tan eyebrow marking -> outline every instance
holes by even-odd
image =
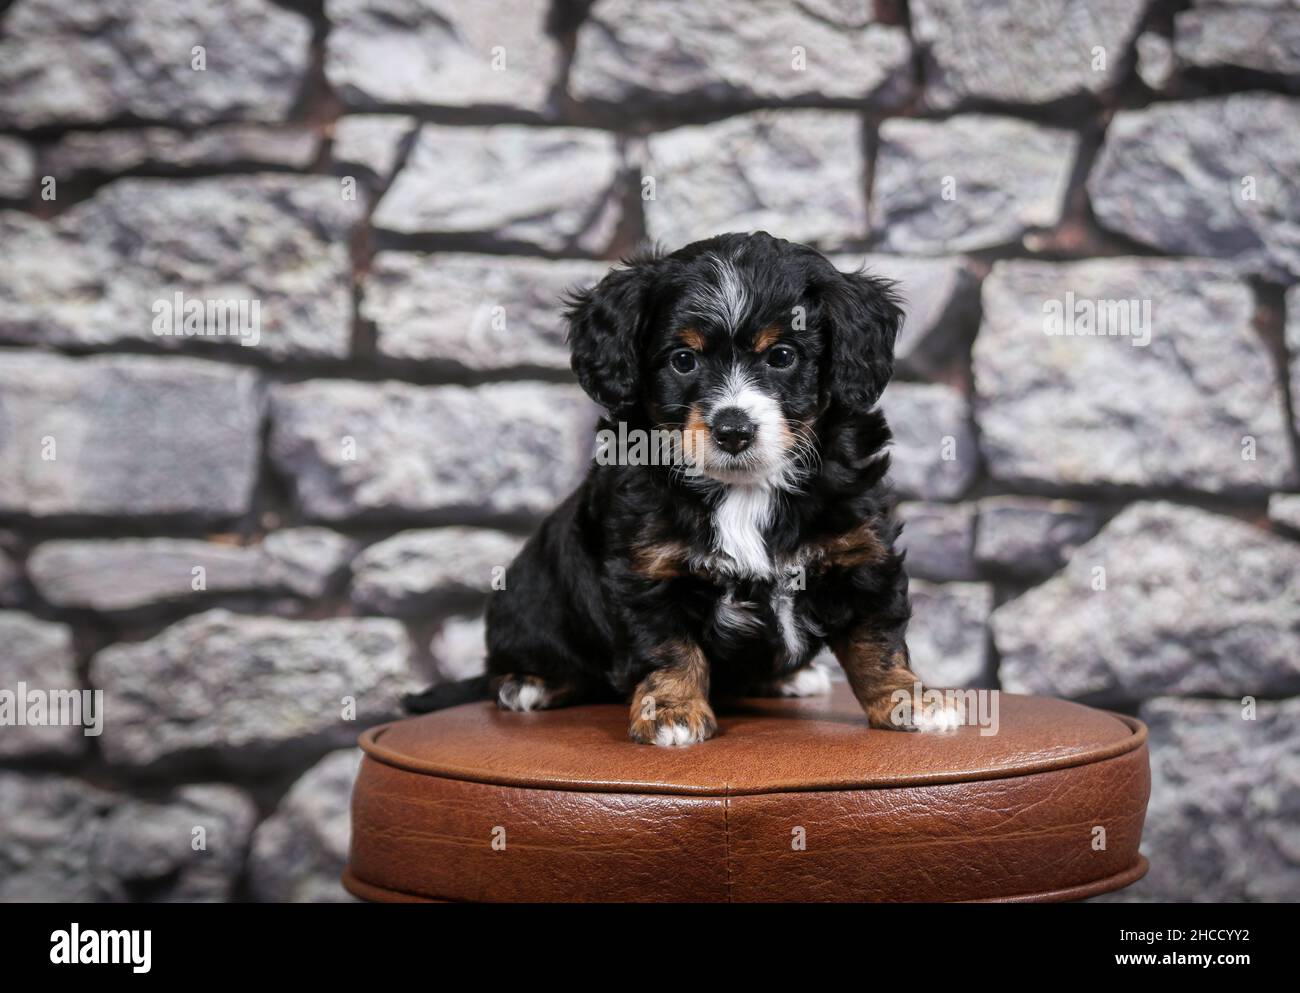
[[[679,340],[688,347],[696,351],[703,351],[705,346],[705,340],[701,332],[693,328],[686,328],[678,333]]]
[[[763,329],[756,335],[754,343],[754,350],[761,353],[778,341],[782,333],[782,329],[778,326],[774,325]]]

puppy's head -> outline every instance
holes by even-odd
[[[569,312],[572,367],[583,387],[615,419],[683,432],[687,458],[709,478],[727,484],[789,482],[814,452],[816,421],[830,409],[867,411],[874,405],[892,374],[894,341],[902,314],[887,282],[859,273],[840,273],[818,251],[761,233],[730,234],[695,243],[670,255],[635,258],[612,271],[595,288],[573,295]]]

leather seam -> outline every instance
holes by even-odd
[[[724,784],[725,793],[723,799],[724,829],[724,859],[726,882],[727,903],[733,903],[732,890],[732,874],[729,813],[730,809],[730,801],[729,784]]]

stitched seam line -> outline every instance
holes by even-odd
[[[726,870],[727,902],[732,903],[732,874],[729,817],[730,801],[729,784],[724,784],[724,804],[723,808],[724,814],[724,862]]]

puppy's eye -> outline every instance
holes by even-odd
[[[796,352],[788,346],[779,345],[770,349],[766,355],[766,360],[769,366],[778,369],[788,368],[794,364],[796,357]]]
[[[671,355],[669,360],[673,369],[680,374],[689,374],[697,368],[697,358],[695,353],[689,349],[682,348],[674,351]]]

